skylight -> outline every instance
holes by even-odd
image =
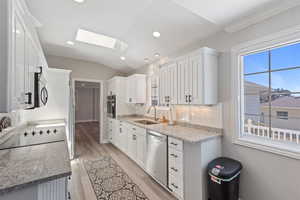
[[[90,44],[104,47],[114,49],[116,45],[117,41],[117,39],[107,36],[100,34],[99,34],[85,30],[79,28],[76,36],[76,40],[82,42]]]

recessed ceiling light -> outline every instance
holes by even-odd
[[[159,38],[161,34],[159,34],[161,33],[156,31],[154,32],[153,33],[153,37],[158,38]]]
[[[150,59],[146,58],[143,60],[147,63],[150,61],[148,60]]]
[[[154,56],[156,57],[160,57],[160,54],[159,53],[155,53]]]
[[[120,57],[121,60],[125,60],[126,58],[123,56]]]
[[[73,47],[74,43],[73,41],[68,41],[66,42],[68,45],[72,45]]]
[[[82,3],[86,0],[73,0],[77,3]]]

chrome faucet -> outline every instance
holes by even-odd
[[[158,121],[157,116],[157,111],[156,106],[152,106],[154,105],[150,106],[147,112],[149,114],[151,110],[152,107],[154,110],[154,120],[157,121]]]

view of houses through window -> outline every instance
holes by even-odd
[[[291,44],[268,50],[243,56],[244,84],[243,92],[244,90],[244,133],[242,134],[256,136],[287,143],[300,144],[300,43]]]

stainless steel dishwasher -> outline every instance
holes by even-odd
[[[156,132],[151,131],[147,131],[147,148],[146,167],[146,171],[155,179],[161,184],[165,186],[167,186],[167,136],[161,134]]]

